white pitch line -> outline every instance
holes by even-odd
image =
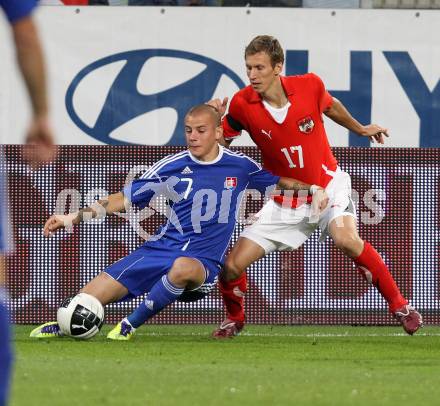
[[[347,337],[406,337],[409,335],[405,333],[395,333],[379,334],[375,333],[361,334],[350,334],[318,333],[300,334],[288,333],[243,333],[240,335],[249,336],[265,336],[272,337],[270,336],[279,337],[303,337],[307,338],[326,337],[334,338]],[[416,336],[440,336],[440,333],[432,333],[434,334],[426,333],[417,333]]]
[[[254,333],[244,332],[239,334],[240,336],[253,337],[282,337],[315,338],[342,338],[349,337],[347,338],[356,337],[408,337],[408,334],[404,333],[396,333],[378,334],[374,333],[364,334],[344,334],[322,333],[294,334],[296,333]],[[179,333],[153,332],[141,333],[137,332],[136,335],[139,336],[187,336],[209,337],[211,333],[202,333],[198,332],[188,333]],[[416,333],[416,336],[440,336],[440,333]]]

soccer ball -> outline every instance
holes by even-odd
[[[98,333],[104,321],[104,309],[101,303],[94,296],[84,293],[80,293],[75,296],[65,299],[58,310],[57,315],[57,319],[61,332],[65,335],[81,339],[89,339]]]

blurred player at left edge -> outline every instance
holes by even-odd
[[[45,70],[42,49],[36,27],[31,16],[37,4],[36,0],[0,0],[0,5],[10,23],[12,37],[15,45],[17,62],[28,92],[32,109],[32,116],[26,136],[26,146],[23,150],[23,156],[34,169],[54,159],[56,155],[56,149],[53,134],[48,121],[48,108]],[[10,341],[10,334],[6,304],[5,271],[4,255],[11,251],[10,240],[8,236],[7,203],[7,192],[6,167],[4,163],[2,147],[0,149],[0,277],[0,406],[6,405],[8,398],[12,359],[12,353]],[[0,134],[2,145],[6,138]]]

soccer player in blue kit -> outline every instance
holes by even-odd
[[[220,116],[213,107],[203,104],[191,108],[185,118],[185,131],[188,148],[184,151],[164,158],[154,165],[138,179],[133,181],[120,192],[110,195],[106,201],[102,200],[87,208],[65,216],[54,215],[48,219],[44,227],[44,234],[48,236],[69,224],[79,224],[86,216],[97,218],[100,208],[104,215],[123,211],[131,203],[145,208],[154,196],[165,195],[169,201],[172,214],[168,216],[168,222],[160,227],[156,235],[161,237],[146,242],[130,254],[111,265],[86,285],[81,291],[95,297],[104,305],[109,303],[136,297],[148,292],[145,299],[132,314],[122,320],[108,335],[108,339],[127,340],[131,338],[135,330],[147,320],[175,301],[194,301],[202,298],[212,290],[216,283],[236,222],[236,214],[246,188],[256,189],[263,193],[276,185],[279,189],[301,191],[307,195],[312,186],[292,179],[275,176],[262,169],[260,165],[245,155],[231,151],[217,144],[222,136]],[[61,333],[56,321],[41,325],[30,334],[35,337],[55,337]],[[319,188],[312,197],[317,211],[324,210],[328,200],[324,190]]]
[[[15,46],[18,65],[27,88],[32,108],[32,114],[25,142],[33,147],[23,149],[23,156],[34,169],[44,163],[51,161],[56,156],[56,149],[53,144],[54,139],[48,119],[48,107],[44,63],[44,59],[37,30],[32,17],[32,13],[37,4],[37,0],[0,0],[0,7],[4,12],[10,24],[11,31]],[[10,251],[8,233],[7,206],[6,192],[7,184],[5,175],[6,167],[3,160],[2,149],[0,146],[0,164],[1,168],[0,179],[0,310],[0,406],[7,404],[12,357],[7,310],[5,303],[6,296],[5,283],[5,267],[4,254]],[[4,141],[1,133],[0,140]]]

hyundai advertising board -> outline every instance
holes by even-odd
[[[388,128],[391,135],[386,146],[405,147],[440,147],[440,45],[434,33],[440,22],[440,12],[429,12],[405,10],[338,10],[223,8],[188,8],[132,7],[120,8],[76,7],[41,7],[38,16],[48,59],[53,119],[60,144],[106,144],[183,145],[182,124],[185,111],[191,106],[214,97],[230,96],[247,82],[243,54],[246,44],[257,34],[271,34],[279,39],[286,52],[285,73],[290,75],[312,71],[321,76],[329,91],[343,102],[361,123],[375,122]],[[26,124],[22,114],[29,109],[10,57],[10,44],[1,42],[2,74],[0,80],[3,105],[0,111],[0,131],[8,136],[8,142],[19,143]],[[369,146],[368,139],[359,137],[328,121],[327,126],[331,146]],[[245,135],[233,145],[252,145],[250,138]]]

